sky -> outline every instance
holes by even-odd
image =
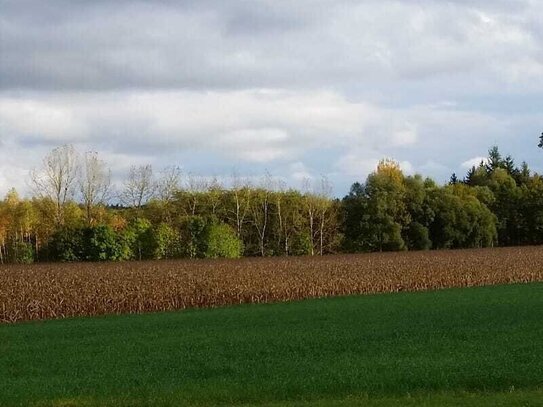
[[[175,164],[188,174],[225,179],[234,172],[255,180],[267,172],[296,188],[306,179],[329,178],[338,197],[347,193],[352,182],[364,180],[382,157],[397,159],[406,174],[421,173],[444,183],[454,171],[462,177],[470,165],[479,162],[493,144],[519,161],[526,160],[533,169],[543,173],[543,154],[536,145],[543,126],[543,0],[365,0],[255,0],[117,1],[95,0],[0,0],[0,195],[13,186],[23,193],[28,191],[28,174],[52,148],[69,142],[81,152],[96,151],[109,164],[119,184],[131,165],[151,163],[156,170]]]

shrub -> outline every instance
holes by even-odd
[[[76,261],[80,261],[84,259],[84,256],[82,252],[83,242],[83,229],[61,228],[52,236],[49,242],[49,246],[50,252],[54,260],[65,262]]]
[[[172,227],[165,223],[162,223],[152,230],[153,250],[153,259],[163,259],[179,257],[181,253],[180,242],[180,238],[177,232]]]
[[[208,226],[207,235],[207,249],[205,255],[208,258],[240,258],[243,250],[242,243],[232,228],[226,224],[222,223],[213,223]]]
[[[301,232],[293,236],[290,249],[290,254],[295,255],[310,255],[312,250],[312,244],[310,234],[305,232]]]
[[[11,263],[24,264],[29,264],[34,262],[34,250],[32,244],[27,242],[14,242],[11,246],[9,252],[10,253],[9,260]]]
[[[91,261],[105,261],[124,260],[124,251],[122,245],[122,243],[115,232],[110,226],[104,225],[99,225],[85,229],[83,242],[84,246],[82,250],[84,254],[84,259]]]
[[[183,257],[196,258],[201,258],[206,257],[208,230],[208,223],[204,217],[198,216],[189,216],[184,219],[181,226],[181,246],[180,251]]]
[[[429,232],[428,228],[417,222],[412,222],[409,226],[407,232],[407,245],[410,250],[427,250],[431,248],[432,243],[429,237]]]
[[[153,240],[151,224],[147,219],[141,218],[137,218],[132,221],[124,231],[122,237],[123,243],[125,246],[125,252],[124,257],[139,260],[153,258]]]

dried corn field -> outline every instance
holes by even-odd
[[[19,321],[110,314],[151,312],[200,307],[216,307],[234,304],[285,301],[307,298],[388,292],[410,291],[484,285],[543,281],[543,247],[525,247],[496,249],[348,255],[318,257],[280,258],[204,261],[167,261],[111,263],[46,264],[27,266],[0,266],[0,322],[11,323]]]

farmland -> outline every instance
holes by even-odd
[[[166,311],[190,308],[216,307],[236,304],[276,302],[325,297],[392,292],[429,290],[446,288],[543,281],[543,248],[539,247],[484,249],[453,251],[413,252],[304,257],[227,260],[191,260],[106,263],[79,263],[0,266],[0,321],[5,323],[81,316]]]
[[[419,292],[331,298],[284,303],[238,306],[213,309],[139,315],[110,316],[0,325],[0,405],[83,406],[272,405],[276,406],[307,405],[431,406],[540,406],[543,395],[543,283],[533,283]]]

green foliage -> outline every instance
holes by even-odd
[[[497,146],[494,146],[489,149],[488,154],[487,164],[485,165],[486,169],[489,174],[493,172],[498,169],[505,169],[505,162]]]
[[[474,196],[469,194],[462,194],[462,189],[447,187],[430,192],[431,204],[434,208],[435,216],[429,227],[430,231],[430,238],[435,248],[454,248],[487,247],[492,245],[496,238],[496,219],[492,212]]]
[[[49,250],[53,260],[64,262],[80,261],[84,259],[83,247],[84,235],[83,229],[76,229],[64,227],[55,232],[49,242]]]
[[[453,173],[450,178],[449,183],[451,185],[455,185],[459,183],[460,182],[456,174],[457,173]]]
[[[130,222],[128,226],[124,231],[123,236],[123,240],[126,247],[123,257],[127,257],[135,260],[152,259],[153,257],[153,239],[152,226],[149,220],[139,217],[137,217]]]
[[[215,225],[227,225],[234,233],[237,240],[226,240],[225,245],[241,243],[244,255],[317,255],[340,251],[351,252],[441,248],[523,245],[543,243],[543,194],[541,177],[531,171],[525,161],[518,167],[511,155],[503,155],[496,146],[488,150],[488,157],[469,170],[462,182],[455,173],[447,185],[438,185],[432,180],[419,175],[404,176],[398,164],[390,160],[381,160],[377,169],[362,182],[354,183],[348,195],[340,201],[332,199],[325,182],[304,187],[304,192],[286,189],[268,179],[267,187],[253,187],[238,179],[232,188],[226,189],[217,182],[205,185],[194,178],[187,189],[176,189],[175,179],[163,180],[159,195],[145,204],[130,208],[94,205],[92,222],[86,216],[82,205],[72,201],[63,202],[61,209],[51,197],[23,199],[12,189],[0,203],[0,262],[52,261],[115,260],[132,259],[199,258],[224,255]]]
[[[527,163],[525,162],[524,161],[519,169],[516,173],[515,180],[518,186],[522,186],[528,184],[531,178],[531,171]]]
[[[527,244],[543,244],[543,176],[534,176],[529,182],[521,188],[522,203],[519,212],[523,214],[523,222],[522,235],[523,239],[522,243]]]
[[[243,246],[241,240],[237,238],[235,231],[229,226],[223,223],[213,223],[207,227],[207,247],[205,257],[210,258],[240,258],[243,251]]]
[[[32,243],[19,241],[11,243],[8,249],[9,256],[8,261],[12,263],[21,264],[30,264],[34,262],[34,256],[35,256],[33,247]]]
[[[307,233],[302,232],[293,236],[291,244],[291,249],[290,254],[297,256],[307,255],[311,254],[312,245],[311,236]]]
[[[465,184],[473,187],[478,186],[488,186],[488,175],[487,168],[482,161],[478,167],[473,167],[469,170],[465,180]]]
[[[363,231],[363,218],[366,207],[366,200],[364,188],[362,184],[356,182],[351,187],[349,194],[342,200],[343,230],[344,238],[342,244],[342,250],[349,252],[354,252],[363,251],[365,247]]]
[[[432,243],[429,237],[429,232],[428,228],[424,226],[417,222],[413,222],[408,226],[407,233],[407,246],[409,250],[426,250],[431,249]]]
[[[375,173],[369,176],[365,185],[355,184],[349,195],[343,200],[345,234],[344,249],[352,251],[399,250],[406,248],[413,250],[425,250],[431,247],[443,248],[484,247],[493,245],[497,238],[497,219],[486,205],[496,205],[496,196],[491,188],[504,182],[508,185],[515,182],[505,169],[497,168],[488,173],[483,165],[474,170],[470,182],[486,186],[470,186],[457,182],[441,188],[429,180],[423,180],[421,176],[396,177],[394,183],[386,174]]]
[[[97,226],[85,228],[82,251],[84,254],[83,259],[90,261],[108,261],[123,260],[127,259],[122,240],[114,231],[110,226],[104,225],[99,225]]]
[[[503,245],[521,244],[522,227],[522,215],[519,210],[521,202],[521,190],[517,185],[513,177],[503,169],[498,169],[489,175],[489,186],[494,196],[494,202],[489,206],[498,219],[497,229],[498,231],[498,242]]]
[[[179,235],[172,227],[165,223],[160,223],[158,226],[152,229],[152,238],[153,252],[152,257],[155,259],[168,259],[180,257],[181,253],[181,244]]]
[[[383,162],[375,173],[369,175],[365,185],[355,184],[349,197],[345,200],[346,206],[346,218],[348,223],[345,225],[346,239],[353,239],[344,245],[352,251],[362,250],[367,251],[383,251],[402,250],[406,247],[402,235],[402,228],[410,219],[406,204],[406,189],[404,176],[395,163]]]
[[[125,260],[130,258],[129,253],[132,253],[124,246],[125,242],[110,226],[104,225],[95,226],[77,229],[67,228],[63,228],[54,234],[49,242],[49,249],[53,259],[64,262],[83,261],[106,261]]]
[[[207,250],[207,229],[208,223],[204,217],[195,215],[197,216],[189,216],[183,219],[181,227],[181,252],[184,257],[193,258],[204,258]]]

